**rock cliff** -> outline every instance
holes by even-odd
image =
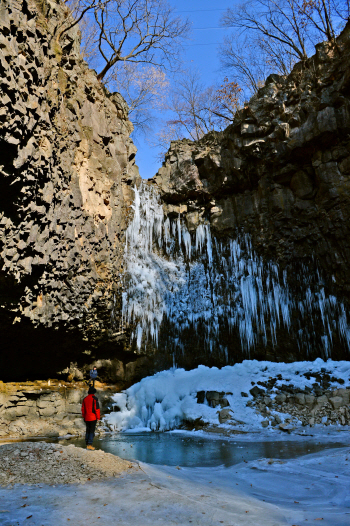
[[[133,195],[132,187],[139,179],[135,158],[136,149],[129,136],[132,130],[126,103],[118,93],[110,93],[97,81],[95,72],[89,69],[80,54],[80,35],[77,26],[64,31],[72,22],[69,10],[62,2],[54,0],[2,0],[0,8],[0,313],[2,380],[25,380],[51,377],[76,360],[81,366],[95,358],[103,358],[113,377],[124,376],[123,364],[131,360],[124,351],[123,336],[119,333],[121,275],[123,266],[123,236]],[[110,358],[118,358],[111,367]]]
[[[350,192],[350,28],[349,23],[334,45],[323,43],[316,45],[316,54],[305,63],[298,63],[288,77],[273,75],[268,77],[263,88],[238,112],[233,122],[224,132],[208,134],[196,142],[185,140],[172,142],[162,167],[154,179],[155,184],[159,187],[169,216],[181,213],[186,219],[188,228],[193,230],[200,222],[207,220],[216,236],[225,237],[242,230],[251,234],[254,248],[266,257],[283,265],[293,262],[304,262],[308,264],[313,257],[329,277],[333,276],[339,290],[349,298],[350,284],[348,271],[350,260]]]
[[[332,341],[332,357],[336,359],[349,357],[349,344],[337,336],[331,327],[338,324],[349,304],[350,224],[350,27],[349,23],[334,44],[321,43],[316,46],[316,54],[304,63],[297,63],[289,76],[270,75],[258,93],[238,111],[232,124],[221,133],[212,132],[195,142],[186,139],[172,142],[163,164],[152,182],[160,192],[165,213],[170,219],[179,217],[185,221],[189,231],[195,233],[199,225],[208,225],[218,243],[248,235],[251,252],[262,258],[261,265],[274,265],[279,281],[295,298],[295,309],[291,311],[287,330],[280,329],[262,345],[251,347],[250,357],[285,361],[329,355],[327,339]],[[229,351],[229,358],[211,352],[204,356],[205,336],[197,342],[190,335],[184,346],[195,349],[192,356],[180,355],[179,363],[189,367],[191,363],[225,364],[229,360],[239,359],[241,343],[236,338],[229,330],[222,340]],[[344,302],[339,312],[330,315],[329,335],[323,341],[326,345],[323,351],[321,342],[307,344],[308,335],[323,335],[327,324],[323,317],[323,300],[325,294],[334,303],[337,298]],[[309,313],[297,301],[309,289],[314,291],[315,308],[310,305]],[[251,328],[258,336],[261,332],[259,316],[257,311]],[[248,254],[247,266],[240,279],[247,283],[244,273],[250,275]],[[244,291],[237,282],[237,288],[244,306]],[[259,284],[259,295],[267,293]],[[345,335],[345,325],[339,330]],[[219,272],[225,273],[225,264]],[[294,324],[296,331],[289,331]],[[252,288],[254,296],[258,291]]]
[[[33,436],[50,436],[55,437],[67,435],[83,435],[85,431],[85,425],[81,415],[81,408],[82,402],[87,393],[87,385],[82,382],[63,382],[56,380],[45,381],[6,383],[0,382],[0,439],[4,437]],[[97,383],[97,387],[102,416],[110,411],[113,406],[112,396],[115,392],[117,386],[108,386]],[[98,429],[103,425],[99,422]]]
[[[57,376],[58,371],[81,380],[83,370],[95,362],[104,380],[118,382],[119,387],[172,364],[174,334],[181,331],[179,313],[186,330],[185,339],[174,353],[178,365],[193,367],[201,363],[220,366],[247,357],[247,351],[240,347],[239,333],[224,329],[222,350],[215,352],[203,325],[199,327],[200,338],[194,338],[186,315],[174,304],[174,320],[166,320],[161,327],[158,350],[153,341],[141,349],[130,343],[128,331],[121,328],[121,293],[123,288],[125,233],[131,219],[130,209],[134,197],[133,186],[140,184],[127,106],[119,94],[106,91],[79,53],[80,35],[77,26],[71,27],[70,11],[59,0],[3,0],[0,7],[0,312],[2,380],[31,380]],[[313,288],[313,302],[319,302],[318,316],[308,334],[320,336],[317,348],[311,339],[307,342],[310,359],[326,352],[331,338],[333,359],[348,357],[349,328],[341,318],[350,298],[349,264],[350,260],[349,222],[350,206],[350,29],[348,25],[334,44],[317,44],[315,56],[295,66],[289,77],[270,76],[261,90],[238,112],[232,124],[222,133],[212,133],[195,142],[187,140],[173,142],[161,168],[150,184],[159,190],[166,216],[172,220],[180,216],[191,233],[203,224],[201,245],[210,228],[217,241],[231,240],[244,233],[250,236],[252,250],[261,258],[260,271],[266,261],[288,270],[288,291],[299,293],[306,273]],[[295,308],[285,331],[278,336],[278,345],[253,320],[247,342],[254,330],[264,343],[255,347],[250,356],[284,361],[306,357],[305,351],[288,332],[291,326],[302,342],[304,318],[294,323]],[[328,320],[335,324],[338,332],[328,323],[326,336],[322,297],[329,307]],[[231,312],[235,305],[231,300],[224,306]],[[279,291],[283,292],[284,278],[280,276]],[[249,257],[242,272],[249,272]],[[281,315],[276,301],[275,319]],[[275,292],[270,286],[269,302]],[[271,277],[276,267],[268,267]],[[208,297],[213,294],[207,282]],[[187,248],[192,249],[187,235]]]

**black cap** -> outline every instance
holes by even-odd
[[[88,394],[94,394],[96,393],[96,389],[95,388],[91,386],[90,388],[89,386]]]

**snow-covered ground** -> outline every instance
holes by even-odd
[[[240,464],[227,468],[189,468],[163,467],[141,464],[139,473],[101,482],[89,483],[85,485],[31,486],[17,486],[0,490],[0,525],[5,526],[15,526],[26,524],[36,526],[60,526],[71,524],[78,526],[111,525],[132,526],[158,525],[163,526],[180,525],[217,526],[273,526],[314,524],[319,522],[325,526],[350,526],[350,447],[344,447],[285,461],[263,459]]]
[[[239,427],[246,432],[226,439],[241,442],[245,449],[249,449],[249,443],[270,438],[274,457],[243,461],[228,467],[192,467],[153,465],[140,463],[140,471],[99,482],[89,482],[84,485],[57,485],[15,486],[11,488],[0,488],[0,526],[7,526],[60,526],[71,524],[76,526],[97,525],[112,526],[183,525],[214,526],[299,526],[319,523],[328,526],[350,526],[350,429],[344,426],[297,427],[292,435],[278,434],[270,428],[261,428],[261,415],[246,404],[253,398],[249,392],[252,387],[276,380],[270,388],[270,399],[283,383],[302,389],[312,386],[316,379],[307,373],[329,374],[327,390],[349,386],[350,362],[318,361],[289,364],[249,361],[220,369],[201,366],[191,371],[177,370],[165,371],[144,379],[121,394],[115,395],[115,403],[122,410],[107,416],[107,422],[114,430],[173,429],[172,433],[177,433],[176,428],[185,420],[201,419],[218,425],[218,409],[197,401],[197,393],[201,391],[224,392],[236,419],[245,422]],[[278,459],[282,441],[295,441],[328,444],[343,446],[289,459]],[[211,440],[224,440],[218,436],[211,436]]]
[[[120,411],[111,413],[104,420],[111,430],[166,430],[178,428],[183,421],[194,421],[200,417],[202,421],[212,424],[218,424],[218,407],[210,407],[207,402],[197,404],[197,393],[201,391],[214,391],[230,393],[225,396],[233,413],[233,419],[242,423],[237,429],[252,431],[261,428],[262,415],[255,412],[254,408],[247,406],[247,402],[253,398],[249,392],[254,383],[263,389],[257,382],[267,382],[272,379],[277,379],[270,395],[272,399],[274,394],[284,383],[301,389],[312,388],[316,378],[308,376],[308,373],[328,373],[331,377],[330,388],[346,387],[349,383],[350,373],[350,361],[324,361],[319,358],[312,362],[294,362],[290,364],[251,360],[246,360],[242,363],[221,368],[200,366],[196,369],[188,371],[181,369],[175,369],[158,373],[154,376],[145,378],[125,391],[114,396],[114,400]],[[280,415],[282,422],[286,415]],[[249,396],[241,396],[242,392]]]

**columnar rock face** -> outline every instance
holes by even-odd
[[[270,75],[258,93],[238,111],[231,125],[223,133],[212,132],[196,142],[185,140],[172,142],[162,167],[152,181],[162,196],[164,212],[170,219],[181,218],[197,241],[199,224],[209,230],[215,238],[211,243],[218,255],[215,262],[217,272],[206,291],[209,298],[212,286],[213,305],[219,297],[214,285],[223,278],[232,259],[239,257],[247,239],[249,249],[244,257],[247,264],[245,271],[237,264],[231,278],[235,283],[236,311],[228,315],[234,318],[239,309],[256,313],[251,324],[242,319],[241,325],[221,338],[230,355],[221,359],[211,351],[206,358],[196,344],[191,337],[182,346],[195,349],[198,363],[221,365],[240,358],[242,344],[235,340],[239,328],[258,338],[267,334],[268,319],[262,324],[260,313],[277,304],[286,289],[295,306],[287,312],[287,329],[280,325],[272,338],[268,334],[263,345],[250,346],[250,357],[282,361],[331,356],[336,359],[349,357],[349,326],[345,312],[349,310],[350,282],[349,276],[350,250],[350,27],[349,23],[335,43],[321,43],[316,46],[316,54],[304,63],[298,63],[289,76]],[[330,313],[328,323],[324,317],[324,299],[327,295],[330,306],[342,301],[339,309]],[[259,265],[272,268],[275,274],[265,279],[258,268],[256,253],[260,258]],[[184,352],[178,361],[187,367],[197,359]],[[229,239],[241,242],[237,254],[229,251]],[[274,279],[279,287],[268,300],[264,299]],[[283,318],[285,311],[277,307],[277,315],[272,323]],[[315,342],[315,337],[321,336],[323,348]],[[226,287],[220,289],[223,298]],[[220,263],[221,254],[227,259]]]
[[[338,38],[336,44],[323,43],[316,45],[316,54],[304,64],[298,63],[288,77],[272,75],[267,79],[265,85],[237,114],[232,124],[223,133],[210,133],[197,142],[186,140],[172,142],[162,167],[154,179],[155,184],[159,187],[169,216],[180,214],[186,217],[188,228],[193,230],[200,222],[210,222],[212,232],[222,238],[243,231],[251,235],[254,249],[267,258],[280,263],[282,267],[294,262],[309,264],[314,260],[341,293],[349,297],[350,289],[349,269],[350,259],[350,140],[350,71],[349,67],[350,29],[349,24]]]
[[[118,357],[123,362],[131,361],[123,351],[123,337],[119,334],[120,288],[123,263],[124,232],[133,195],[132,187],[139,179],[138,170],[134,160],[136,149],[129,137],[132,130],[126,103],[118,93],[111,94],[97,81],[95,72],[89,69],[79,53],[80,36],[77,26],[64,31],[72,22],[71,15],[62,2],[53,0],[2,0],[0,9],[0,309],[2,379],[22,379],[52,376],[75,359],[81,364],[94,358]]]

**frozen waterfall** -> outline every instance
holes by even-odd
[[[249,354],[249,350],[259,345],[276,347],[280,332],[292,339],[307,354],[309,350],[318,348],[326,359],[330,354],[335,337],[350,349],[350,330],[344,305],[333,295],[328,293],[319,272],[311,272],[303,266],[293,281],[299,285],[291,290],[288,275],[292,270],[280,270],[277,264],[265,261],[254,252],[249,235],[237,233],[237,238],[222,242],[211,235],[209,223],[200,224],[194,232],[190,233],[181,217],[172,220],[165,217],[157,189],[143,182],[139,189],[135,188],[134,217],[127,230],[125,254],[126,265],[125,284],[123,295],[123,325],[132,327],[132,342],[136,350],[143,350],[148,344],[166,349],[168,353],[185,353],[191,345],[200,346],[204,352],[220,351],[229,362],[229,354],[240,351]]]

